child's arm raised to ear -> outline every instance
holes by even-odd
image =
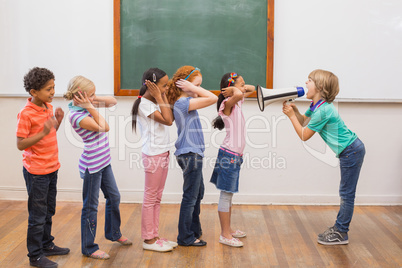
[[[245,85],[246,93],[245,91],[244,96],[245,98],[252,94],[255,90],[255,86],[251,85]]]
[[[79,106],[86,109],[92,116],[92,118],[88,116],[81,120],[79,124],[81,128],[83,128],[91,131],[100,132],[108,132],[109,130],[109,126],[106,121],[99,113],[94,107],[88,98],[88,97],[85,91],[84,93],[84,97],[79,91],[79,96],[74,96],[74,99],[75,105]]]
[[[150,91],[151,96],[154,97],[159,106],[162,112],[156,111],[150,115],[148,117],[154,120],[159,123],[170,126],[173,122],[173,114],[166,96],[165,94],[161,94],[160,90],[156,84],[146,80],[145,82],[147,87]]]
[[[200,109],[211,105],[217,102],[218,98],[217,96],[210,91],[198,86],[196,86],[190,82],[182,79],[178,81],[177,80],[176,85],[183,90],[183,91],[193,93],[191,94],[199,96],[190,100],[189,108],[189,111]]]
[[[230,87],[222,89],[222,93],[225,98],[230,97],[225,103],[225,107],[223,111],[224,114],[228,116],[231,114],[232,108],[238,101],[242,100],[244,96],[240,89],[239,89],[236,87]]]
[[[117,100],[114,97],[110,96],[96,96],[92,104],[93,104],[93,106],[97,108],[100,107],[111,107],[117,104]]]

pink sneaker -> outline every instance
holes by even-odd
[[[242,242],[236,238],[233,237],[232,239],[228,239],[224,237],[221,235],[219,240],[219,244],[220,243],[230,246],[235,247],[242,247],[244,245],[243,242]]]
[[[246,236],[246,233],[240,230],[236,230],[235,232],[231,234],[233,238],[234,237],[237,238],[241,238]]]

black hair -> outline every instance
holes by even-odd
[[[38,90],[40,90],[48,81],[52,79],[54,80],[55,78],[54,73],[49,70],[45,68],[35,67],[31,69],[30,69],[28,73],[25,75],[23,80],[24,82],[24,87],[25,89],[29,94],[31,89]]]
[[[219,128],[217,129],[222,130],[225,126],[224,122],[221,116],[219,115],[213,120],[212,124],[214,128]],[[226,88],[229,87],[229,77],[230,78],[232,73],[227,73],[222,76],[220,84],[220,89]],[[222,102],[225,98],[221,92],[218,97],[217,105],[217,109],[218,113]],[[234,81],[236,81],[239,76],[238,74],[237,77],[233,78]],[[233,84],[230,86],[234,86]]]
[[[148,88],[145,84],[145,80],[148,80],[152,82],[156,83],[162,78],[166,76],[166,74],[164,71],[157,68],[151,68],[144,72],[141,82],[142,85],[139,91],[139,95],[138,99],[134,102],[131,113],[132,117],[132,128],[135,132],[136,130],[136,126],[138,110],[141,100],[142,97],[146,92]],[[156,78],[155,80],[154,82],[154,78]]]

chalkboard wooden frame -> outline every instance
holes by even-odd
[[[121,0],[113,0],[114,2],[114,58],[114,96],[137,96],[140,91],[137,89],[121,89],[121,37],[120,12]],[[267,38],[266,79],[266,83],[265,87],[269,88],[273,88],[273,67],[274,45],[274,0],[267,0]],[[211,91],[218,95],[220,91]],[[256,97],[255,93],[249,97]]]

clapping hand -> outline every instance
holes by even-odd
[[[52,129],[52,128],[57,126],[58,125],[56,119],[53,117],[51,117],[51,118],[47,120],[44,124],[43,134],[48,135]]]
[[[55,117],[58,123],[59,125],[64,117],[64,111],[59,107],[57,107],[55,111]]]

